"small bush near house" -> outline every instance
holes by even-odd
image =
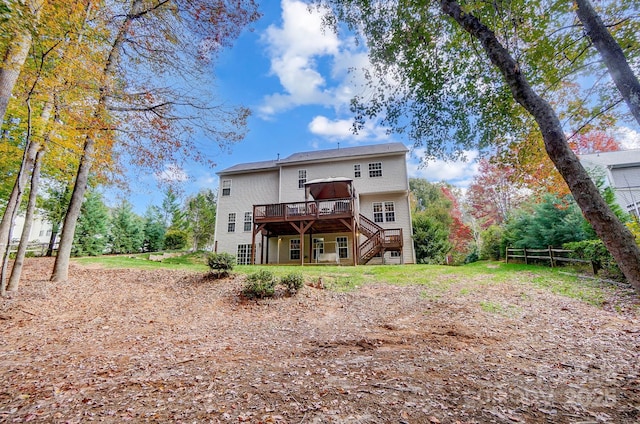
[[[291,273],[281,278],[280,282],[287,290],[290,295],[295,295],[304,285],[304,277],[302,273]]]
[[[275,293],[275,288],[277,281],[272,272],[265,270],[261,270],[248,276],[244,287],[242,293],[246,298],[261,298],[272,297]]]
[[[207,258],[207,264],[211,270],[218,278],[222,278],[228,276],[233,269],[236,264],[236,259],[233,255],[226,253],[211,253]]]

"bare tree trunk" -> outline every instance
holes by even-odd
[[[92,135],[88,135],[86,138],[69,206],[64,221],[62,231],[51,280],[57,282],[68,280],[68,271],[72,246],[75,233],[75,229],[88,183],[89,175],[94,158],[95,148],[95,141]],[[106,102],[111,89],[111,78],[119,61],[120,51],[131,23],[141,11],[142,5],[141,0],[132,0],[130,12],[126,16],[113,43],[103,70],[102,81],[100,88],[100,95],[93,115],[98,117],[106,106]]]
[[[23,26],[21,31],[17,32],[12,39],[5,53],[2,64],[0,68],[0,124],[4,120],[4,116],[16,82],[19,76],[32,44],[32,34],[26,26]],[[27,5],[34,17],[34,22],[38,22],[44,1],[42,0],[30,0]]]
[[[47,249],[46,256],[49,257],[53,256],[53,251],[55,247],[55,244],[59,230],[59,223],[52,223],[52,230]]]
[[[75,183],[68,209],[63,223],[63,227],[52,275],[50,280],[57,282],[68,280],[68,270],[72,246],[75,233],[75,229],[80,213],[89,178],[89,173],[94,157],[95,143],[92,137],[87,137],[84,145],[83,154],[80,161]]]
[[[441,7],[444,13],[452,17],[470,35],[479,40],[491,61],[500,71],[508,84],[514,97],[535,119],[542,133],[547,153],[567,183],[577,203],[588,221],[614,258],[627,279],[639,293],[640,291],[640,251],[630,231],[617,218],[603,199],[595,185],[569,146],[559,120],[550,104],[538,95],[531,87],[514,59],[500,43],[493,32],[471,14],[465,13],[457,2],[452,0],[441,0]]]
[[[36,200],[39,187],[40,174],[42,157],[46,151],[43,149],[39,149],[35,158],[31,179],[30,191],[24,226],[22,232],[20,241],[6,291],[13,292],[17,291],[23,264],[26,252],[29,242],[29,238],[32,226],[34,213],[36,204]]]
[[[638,79],[634,74],[624,54],[623,50],[607,29],[601,19],[588,0],[576,0],[577,9],[576,13],[583,25],[587,34],[600,54],[613,80],[635,119],[640,125],[640,83]]]
[[[6,279],[6,267],[4,264],[8,259],[9,247],[11,235],[11,229],[14,223],[28,177],[38,149],[38,145],[34,143],[28,142],[26,147],[18,174],[6,206],[2,220],[0,220],[0,258],[3,262],[2,270],[0,272],[0,292],[4,291]]]

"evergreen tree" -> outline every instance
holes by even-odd
[[[161,209],[164,222],[166,227],[171,230],[184,231],[188,226],[184,212],[181,207],[177,193],[173,189],[169,188],[165,193],[165,197],[162,202]]]
[[[577,205],[571,196],[560,197],[547,193],[539,203],[534,206],[532,212],[522,209],[516,212],[506,225],[505,240],[508,245],[520,248],[525,248],[541,249],[550,246],[559,247],[568,242],[580,241],[586,239],[587,235],[583,229],[585,221]]]
[[[148,252],[156,252],[162,250],[164,247],[164,243],[166,230],[160,209],[156,206],[150,206],[145,213],[144,222],[144,230],[143,251]]]
[[[112,253],[130,253],[139,252],[142,248],[144,237],[144,224],[142,219],[133,212],[131,204],[125,200],[117,208],[112,211],[110,242],[110,248]]]
[[[103,254],[108,240],[107,233],[109,219],[107,207],[103,203],[102,197],[99,193],[93,192],[89,192],[83,202],[72,249],[72,256],[84,256],[88,255],[93,256]]]
[[[418,263],[427,263],[438,264],[445,263],[447,255],[452,246],[449,240],[449,228],[444,222],[425,212],[417,213],[413,218],[413,235],[416,252],[416,259]]]

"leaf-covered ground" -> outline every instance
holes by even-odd
[[[527,284],[534,274],[519,273],[512,282],[471,281],[447,282],[445,290],[434,286],[365,285],[347,294],[307,286],[296,296],[249,302],[240,298],[241,278],[212,281],[192,272],[100,269],[72,265],[69,282],[58,284],[46,281],[53,263],[47,259],[30,259],[18,295],[0,301],[0,422],[85,422],[340,423],[640,423],[640,316],[636,299],[614,292],[606,308],[592,306]]]

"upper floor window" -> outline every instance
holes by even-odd
[[[395,222],[395,207],[394,202],[373,202],[373,212],[374,222],[378,223],[387,222]]]
[[[222,196],[230,196],[231,192],[231,180],[223,180],[222,183]]]
[[[244,231],[246,232],[251,231],[252,227],[252,212],[245,212],[244,219]]]
[[[369,173],[369,177],[373,178],[374,177],[382,177],[382,163],[380,162],[377,162],[373,163],[369,163],[368,166]]]
[[[228,218],[228,232],[235,232],[236,214],[237,213],[229,213]]]
[[[307,179],[307,173],[306,169],[302,169],[298,170],[298,188],[300,189],[304,188],[304,184],[306,183]]]
[[[360,178],[361,176],[361,165],[359,164],[355,164],[354,167],[354,178]]]

